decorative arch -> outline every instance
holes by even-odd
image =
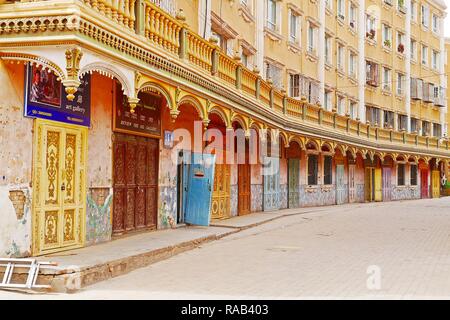
[[[328,149],[329,151],[328,152],[334,153],[334,144],[332,142],[321,140],[320,144],[320,148],[321,152],[323,147],[329,148]]]
[[[374,151],[373,154],[373,159],[374,161],[376,155],[380,160],[382,162],[383,162],[386,155],[384,152],[376,151]]]
[[[289,136],[289,144],[291,144],[293,142],[297,143],[299,146],[301,150],[305,150],[305,142],[303,138],[293,134]]]
[[[231,121],[230,116],[228,111],[223,108],[219,106],[216,105],[208,109],[208,115],[213,114],[215,114],[219,116],[225,124],[226,128],[230,128],[231,126]]]
[[[348,147],[346,153],[346,154],[350,154],[352,158],[352,159],[356,160],[357,158],[358,150],[354,147]],[[363,155],[360,152],[361,156]]]
[[[177,106],[174,103],[171,95],[168,89],[157,83],[153,82],[145,82],[137,91],[136,96],[140,92],[155,92],[155,91],[163,95],[167,102],[168,106],[170,110],[177,110]]]
[[[231,116],[231,123],[236,122],[241,126],[243,130],[248,131],[249,127],[249,121],[243,116],[237,113],[233,112]]]
[[[181,106],[185,104],[187,104],[195,108],[198,113],[199,117],[203,120],[207,118],[204,106],[202,104],[199,99],[191,95],[185,95],[178,101],[177,106],[177,110]]]
[[[395,158],[394,159],[395,162],[407,162],[408,160],[408,156],[403,154],[394,154]],[[399,160],[400,159],[402,160]]]
[[[46,58],[32,54],[25,53],[5,52],[0,52],[0,58],[5,61],[14,62],[21,62],[25,63],[29,62],[38,66],[42,66],[45,69],[51,70],[52,72],[56,74],[61,81],[66,79],[66,75],[62,68],[52,61]]]
[[[279,137],[281,137],[283,141],[285,147],[288,148],[290,143],[288,134],[286,132],[282,131],[279,132]]]
[[[339,150],[341,154],[345,157],[347,154],[348,147],[344,146],[345,145],[338,144],[336,143],[334,147],[334,151]]]
[[[317,140],[310,138],[309,137],[306,141],[305,145],[305,149],[308,150],[308,146],[310,145],[314,147],[316,152],[317,151],[320,152],[321,150],[320,144]]]
[[[120,83],[122,87],[123,92],[127,97],[131,98],[133,93],[132,88],[132,84],[128,81],[126,76],[122,72],[116,68],[112,64],[108,64],[98,61],[100,62],[95,62],[87,64],[88,65],[83,66],[79,73],[80,77],[87,73],[92,74],[92,72],[97,72],[101,74],[110,78],[116,78]]]

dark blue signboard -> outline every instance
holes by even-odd
[[[90,127],[90,100],[91,78],[89,74],[84,75],[81,80],[81,84],[75,94],[75,98],[72,102],[67,99],[64,88],[56,75],[41,68],[27,64],[26,69],[25,100],[25,106],[24,110],[25,116],[36,118],[41,118],[61,122],[80,125]]]

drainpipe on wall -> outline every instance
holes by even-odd
[[[406,6],[406,10],[405,29],[406,33],[405,38],[406,38],[405,49],[405,64],[406,76],[405,74],[406,79],[404,88],[405,92],[405,108],[407,116],[407,125],[406,129],[408,133],[411,132],[411,5],[410,0],[406,0],[405,4]]]
[[[319,0],[319,20],[320,26],[319,24],[318,45],[318,58],[319,56],[318,65],[318,69],[319,91],[319,101],[322,107],[324,107],[325,82],[325,22],[326,24],[325,17],[325,0]]]
[[[440,21],[439,27],[440,37],[440,61],[439,65],[440,77],[440,85],[444,88],[444,92],[446,93],[447,87],[447,77],[445,67],[446,62],[445,45],[445,41],[444,22],[446,15],[444,12],[444,16]],[[448,137],[448,123],[446,126],[446,121],[448,110],[448,106],[447,95],[445,95],[445,107],[440,107],[440,120],[442,132],[443,137],[446,133]]]
[[[203,36],[203,38],[209,40],[212,34],[211,29],[211,0],[201,0],[199,3],[199,34]]]
[[[264,22],[265,18],[264,5],[264,1],[255,1],[254,4],[255,4],[256,24],[256,51],[257,49],[255,65],[259,70],[262,76],[263,75],[264,65]]]
[[[366,79],[365,66],[365,28],[366,24],[365,19],[365,0],[359,0],[358,14],[358,94],[359,102],[358,115],[359,119],[362,123],[366,123],[365,104],[365,83]]]

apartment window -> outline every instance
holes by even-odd
[[[357,111],[357,103],[353,101],[349,101],[349,114],[351,119],[356,119]]]
[[[289,89],[289,93],[290,97],[297,98],[301,97],[300,96],[300,75],[298,74],[290,74]]]
[[[331,65],[332,63],[332,38],[328,35],[326,35],[325,38],[325,61],[326,63]]]
[[[334,1],[330,0],[325,0],[326,9],[327,8],[330,10],[332,10],[332,2]]]
[[[397,52],[403,54],[405,50],[405,35],[401,32],[397,32]]]
[[[357,9],[353,3],[350,3],[349,10],[349,24],[351,28],[356,29],[357,23]]]
[[[407,117],[408,116],[399,114],[398,117],[398,130],[406,130],[407,128]]]
[[[308,158],[308,185],[317,185],[318,177],[318,156],[316,155],[309,155]]]
[[[418,184],[418,169],[417,165],[413,164],[411,164],[410,167],[410,185],[413,186],[417,186]]]
[[[387,129],[394,128],[394,113],[391,111],[387,111],[386,109],[383,113],[383,127]]]
[[[177,12],[177,6],[174,0],[167,0],[163,1],[159,0],[150,0],[150,2],[157,6],[168,13],[174,17],[176,16]]]
[[[325,104],[325,109],[329,111],[331,110],[332,102],[332,92],[328,90],[326,90],[325,93],[325,98],[324,96]]]
[[[378,86],[379,80],[379,70],[378,72],[379,67],[378,64],[375,63],[370,61],[366,61],[366,83],[369,85],[374,86]]]
[[[216,37],[218,40],[218,44],[223,51],[226,52],[227,52],[227,39],[223,36],[221,34],[217,33],[214,31],[212,31],[212,35]]]
[[[309,22],[308,23],[308,52],[315,54],[316,54],[316,45],[318,34],[318,28]]]
[[[308,102],[311,103],[316,104],[318,100],[319,94],[319,85],[311,80],[309,79],[305,79],[302,88],[303,93],[307,98]]]
[[[368,37],[370,39],[375,40],[376,34],[376,21],[375,17],[369,16],[371,15],[366,15],[366,37]]]
[[[376,125],[380,124],[380,109],[379,109],[375,107],[366,106],[366,120],[372,125]]]
[[[345,101],[344,97],[338,95],[337,98],[337,113],[341,115],[344,115],[345,113]]]
[[[417,42],[415,40],[411,39],[410,56],[411,54],[410,58],[415,61],[417,60]]]
[[[406,13],[405,0],[397,0],[397,10],[401,12],[402,13]]]
[[[356,54],[350,51],[349,54],[349,75],[354,78],[356,78],[357,62],[357,58]]]
[[[275,31],[277,31],[277,0],[267,0],[267,27],[272,30]]]
[[[266,69],[265,67],[266,73],[265,71],[266,80],[269,79],[271,79],[275,88],[280,89],[282,86],[282,77],[281,79],[282,72],[281,68],[278,67],[270,63],[266,62]]]
[[[249,55],[244,52],[242,52],[241,57],[241,61],[244,67],[249,68],[249,59],[250,61]]]
[[[437,71],[439,70],[439,52],[438,52],[434,50],[432,50],[432,68]]]
[[[404,94],[404,84],[405,76],[403,74],[399,73],[397,73],[397,95],[401,95],[400,96]]]
[[[424,45],[422,45],[422,53],[421,51],[422,56],[422,60],[421,60],[423,65],[428,65],[428,47]]]
[[[417,22],[417,5],[416,1],[412,1],[410,2],[411,6],[411,20],[415,22]]]
[[[391,91],[391,83],[392,82],[391,75],[391,70],[388,68],[387,67],[383,67],[383,85],[382,87],[384,91]]]
[[[430,136],[431,131],[431,127],[430,122],[426,121],[422,121],[422,136]]]
[[[330,156],[324,156],[324,185],[331,185],[332,183],[332,157]]]
[[[418,124],[418,119],[414,118],[411,118],[411,132],[414,133],[418,132],[419,129]]]
[[[392,36],[391,27],[385,24],[383,24],[382,27],[383,46],[389,48],[393,47],[392,46]]]
[[[340,71],[343,71],[344,69],[344,46],[342,44],[338,44],[337,53],[337,66]]]
[[[421,23],[423,27],[428,28],[429,24],[429,7],[425,5],[422,5],[421,8]]]
[[[436,137],[441,137],[442,135],[442,129],[441,125],[437,123],[433,123],[433,136]]]
[[[300,16],[290,9],[289,12],[289,39],[291,43],[300,44]]]
[[[439,17],[437,15],[433,14],[432,15],[432,28],[433,32],[438,33],[439,31]]]
[[[343,20],[345,19],[345,0],[338,0],[337,5],[338,17]]]
[[[398,186],[404,186],[405,184],[405,164],[399,164],[398,163],[397,168]]]

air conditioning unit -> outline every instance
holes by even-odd
[[[429,103],[433,103],[434,101],[434,84],[430,83],[424,83],[423,86],[423,101]]]
[[[423,81],[422,79],[412,78],[411,81],[411,99],[416,100],[422,100],[423,98]]]
[[[435,99],[434,104],[437,106],[441,107],[445,107],[446,105],[446,92],[445,88],[441,87],[438,87],[436,88],[437,92],[435,92]]]

